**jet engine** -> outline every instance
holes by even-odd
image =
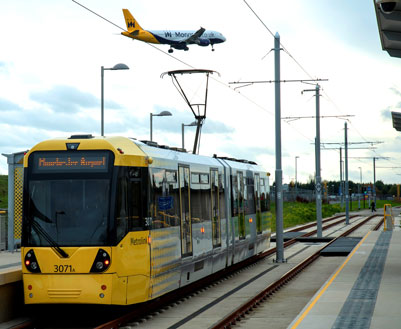
[[[208,39],[204,39],[200,38],[197,43],[200,46],[204,46],[202,47],[209,46],[210,44],[210,40]]]
[[[382,13],[385,14],[390,14],[395,10],[401,10],[401,0],[376,0],[376,4],[379,4],[379,7]]]

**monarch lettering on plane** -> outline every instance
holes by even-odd
[[[220,32],[207,30],[201,27],[199,30],[188,31],[174,30],[168,31],[148,30],[144,30],[131,14],[128,9],[123,9],[123,13],[126,21],[127,31],[120,33],[123,35],[138,40],[149,43],[158,44],[166,44],[170,46],[169,53],[173,53],[173,48],[186,51],[189,50],[188,45],[196,44],[196,45],[205,47],[206,46],[211,45],[213,52],[214,50],[214,45],[225,42],[226,39]]]

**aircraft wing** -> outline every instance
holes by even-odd
[[[196,42],[202,35],[205,31],[205,29],[201,27],[200,29],[196,31],[193,35],[188,38],[184,40],[181,41],[184,42],[188,44],[191,44],[196,43]]]

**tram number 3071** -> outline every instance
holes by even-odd
[[[70,265],[54,265],[54,272],[57,273],[76,272],[75,271],[75,269]]]

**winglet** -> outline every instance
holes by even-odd
[[[132,15],[128,9],[122,9],[126,23],[127,29],[129,33],[133,32],[137,30],[143,30],[142,28]]]

